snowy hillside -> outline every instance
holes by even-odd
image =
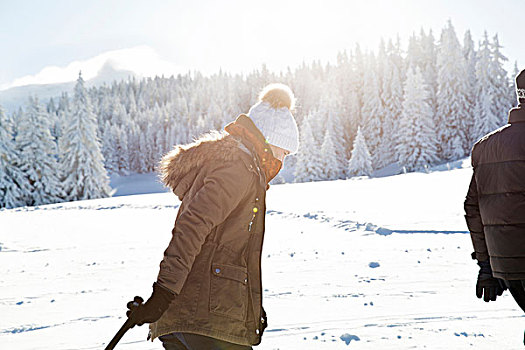
[[[31,84],[13,87],[4,90],[0,90],[0,104],[7,112],[14,112],[20,107],[27,103],[29,96],[38,96],[42,101],[46,101],[52,98],[57,98],[64,92],[72,94],[75,84],[74,80],[66,82],[40,84]],[[133,71],[125,70],[118,68],[113,61],[109,60],[102,64],[96,75],[87,81],[87,87],[102,86],[104,83],[108,84],[114,81],[126,80],[137,76]],[[78,71],[70,76],[70,79],[77,77]]]
[[[476,264],[470,259],[471,243],[463,219],[462,204],[471,175],[471,168],[460,168],[455,170],[408,174],[374,179],[362,178],[340,181],[277,185],[270,187],[267,202],[267,227],[263,258],[264,304],[269,316],[269,326],[258,349],[447,349],[521,349],[525,319],[508,292],[496,302],[486,303],[475,298]],[[124,321],[125,303],[135,295],[149,296],[163,252],[170,238],[170,233],[179,203],[171,193],[157,193],[0,211],[0,349],[102,349]],[[116,349],[161,349],[161,343],[146,342],[147,327],[136,327],[126,334]]]

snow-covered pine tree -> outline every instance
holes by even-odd
[[[2,107],[0,105],[0,109],[2,116],[1,115],[2,121],[2,125],[4,129],[8,132],[13,142],[16,135],[15,131],[16,129],[15,127],[17,123],[18,117],[22,115],[22,110],[20,107],[19,112],[14,112],[10,114],[5,113],[5,112]]]
[[[121,99],[117,97],[117,98],[112,99],[111,103],[110,116],[109,115],[111,125],[116,125],[119,127],[121,127],[126,124],[127,116],[126,110],[124,106],[121,101]]]
[[[189,124],[184,121],[188,121],[188,114],[189,112],[186,99],[184,96],[179,96],[176,100],[174,104],[172,113],[175,125],[176,125],[176,144],[185,144],[191,141],[189,134]]]
[[[353,74],[350,60],[346,51],[342,52],[338,52],[337,59],[337,65],[335,70],[333,79],[337,88],[337,92],[340,99],[340,111],[342,116],[343,130],[351,129],[350,111],[351,99],[350,101],[349,91],[352,90],[351,79]]]
[[[313,131],[313,136],[316,144],[321,145],[323,141],[324,132],[326,128],[327,123],[328,113],[326,103],[329,101],[323,101],[319,100],[318,106],[310,111],[308,119],[308,123]]]
[[[401,40],[398,34],[395,41],[389,40],[387,46],[387,51],[390,57],[394,63],[398,68],[401,79],[404,81],[406,73],[406,60],[403,59],[403,51],[401,47]]]
[[[155,149],[156,148],[155,139],[156,129],[153,123],[153,118],[149,117],[150,122],[147,125],[145,136],[146,152],[142,155],[145,156],[146,172],[150,172],[154,170],[156,166],[158,161],[157,154],[158,154]]]
[[[477,91],[475,103],[475,121],[473,131],[471,137],[472,140],[477,140],[489,132],[497,128],[499,125],[500,116],[498,114],[498,108],[496,105],[496,83],[494,79],[491,75],[492,58],[490,45],[487,32],[485,32],[483,40],[480,45],[476,67],[476,71]]]
[[[422,44],[421,40],[424,38],[418,38],[414,32],[409,39],[409,41],[406,60],[409,67],[413,67],[417,66],[421,67],[423,64]]]
[[[330,133],[332,138],[332,143],[334,144],[336,161],[337,166],[336,170],[338,174],[339,179],[346,179],[346,167],[348,159],[346,152],[346,140],[344,136],[344,133],[341,115],[334,111],[329,112],[328,120],[327,129],[331,129]]]
[[[165,154],[168,150],[164,149],[165,143],[165,137],[166,133],[164,127],[159,127],[161,128],[157,128],[157,131],[155,137],[155,146],[156,144],[155,151],[156,149],[155,158],[159,161],[164,153]]]
[[[80,73],[75,88],[75,92],[72,103],[70,114],[65,122],[63,141],[61,145],[61,166],[64,176],[63,185],[68,201],[90,199],[108,197],[111,192],[108,175],[103,165],[104,161],[100,148],[100,144],[97,134],[97,122],[95,116],[92,111],[90,100]]]
[[[322,174],[321,178],[324,180],[335,180],[341,177],[341,173],[340,168],[336,152],[331,128],[327,128],[324,135],[324,140],[321,147],[321,157],[319,161],[322,170]]]
[[[149,138],[148,142],[152,145],[151,152],[149,160],[149,171],[154,171],[156,166],[162,155],[161,147],[164,142],[161,138],[158,141],[158,137],[162,137],[164,135],[158,133],[158,130],[162,128],[159,120],[154,116],[152,120],[148,126],[149,130],[148,136]]]
[[[11,114],[10,117],[8,115],[8,124],[9,122],[11,127],[13,138],[14,136],[15,139],[18,134],[18,126],[21,120],[23,120],[24,112],[23,108],[20,106],[17,111]]]
[[[294,182],[305,182],[321,180],[322,179],[323,171],[320,164],[320,158],[322,157],[319,146],[315,140],[312,128],[309,121],[310,116],[303,118],[300,130],[300,147],[296,157],[297,158],[294,175]]]
[[[70,108],[69,97],[67,93],[68,92],[63,92],[60,97],[59,100],[57,109],[56,113],[58,114],[62,111],[63,112],[68,112]]]
[[[212,100],[209,105],[207,109],[206,114],[211,117],[212,125],[211,124],[212,129],[216,130],[220,130],[225,124],[224,123],[223,110],[221,110],[218,103],[213,100]]]
[[[151,109],[146,109],[146,110],[138,113],[138,119],[134,130],[132,148],[133,152],[132,161],[135,165],[135,171],[142,173],[146,173],[150,171],[154,149],[154,135],[149,135],[155,132],[151,126],[153,115]]]
[[[348,96],[349,105],[347,109],[348,113],[347,119],[349,119],[349,122],[344,128],[346,143],[346,160],[350,156],[354,138],[359,124],[361,119],[361,103],[359,99],[359,88],[356,86],[349,91]]]
[[[53,97],[52,99],[51,97],[46,106],[46,111],[49,117],[50,123],[50,132],[56,144],[58,145],[58,141],[61,136],[61,126],[57,108],[56,106]]]
[[[59,129],[55,131],[56,137],[56,142],[59,155],[60,155],[60,146],[63,135],[64,127],[66,116],[70,113],[70,109],[69,98],[67,93],[62,93],[59,99],[58,105],[56,110],[57,120],[57,124],[54,126]],[[53,136],[53,130],[52,133]]]
[[[168,140],[167,149],[170,150],[177,144],[184,144],[186,141],[188,132],[187,125],[182,121],[186,119],[186,115],[181,112],[178,103],[173,103],[168,114],[170,118],[169,120],[170,134],[170,139]]]
[[[48,102],[46,106],[46,112],[49,114],[57,114],[57,108],[54,101],[53,97],[51,97]]]
[[[128,149],[130,152],[130,167],[131,171],[136,172],[141,172],[140,168],[141,168],[143,156],[140,152],[140,136],[141,134],[140,129],[136,122],[132,122],[129,128]]]
[[[385,48],[384,40],[381,39],[378,53],[377,64],[377,74],[379,78],[381,103],[383,107],[383,117],[381,121],[381,141],[377,153],[381,155],[378,159],[378,161],[376,165],[378,169],[383,167],[391,162],[392,156],[388,151],[391,147],[391,130],[393,126],[390,111],[388,108],[387,104],[391,97],[391,90],[392,66]]]
[[[128,134],[124,127],[120,127],[115,124],[111,125],[107,122],[106,130],[103,136],[102,145],[102,153],[104,157],[106,170],[111,174],[118,173],[125,176],[131,168],[130,161],[130,155],[128,147]],[[130,124],[133,122],[129,121],[125,124]]]
[[[147,156],[150,152],[150,148],[147,143],[147,139],[144,132],[139,129],[137,139],[139,141],[136,154],[138,155],[138,160],[137,167],[136,171],[140,173],[147,173],[149,169],[148,168],[149,164]]]
[[[447,26],[443,29],[440,40],[437,56],[437,83],[438,87],[437,96],[437,114],[440,119],[438,130],[440,153],[440,157],[445,160],[455,160],[465,156],[469,153],[471,147],[466,133],[468,116],[467,103],[467,96],[468,86],[466,83],[467,70],[464,56],[453,26],[450,19]]]
[[[517,102],[516,90],[515,83],[515,79],[520,72],[520,71],[518,67],[517,61],[515,60],[513,68],[513,71],[508,85],[509,105],[511,106],[515,106]]]
[[[509,99],[507,86],[509,85],[508,73],[503,66],[504,62],[508,60],[500,51],[501,47],[497,33],[493,38],[491,45],[492,57],[490,68],[490,73],[495,82],[495,106],[499,121],[498,126],[506,125],[508,119],[507,111],[513,105],[509,103]]]
[[[124,127],[118,128],[119,137],[116,141],[117,145],[118,165],[118,170],[121,175],[125,175],[129,174],[130,166],[130,157],[128,143],[127,131]]]
[[[351,58],[352,71],[351,80],[351,84],[353,88],[350,92],[352,99],[356,102],[352,103],[350,114],[353,116],[355,132],[357,130],[358,126],[362,124],[363,119],[361,114],[363,99],[363,92],[362,87],[364,83],[364,75],[365,67],[364,58],[359,45],[357,43],[355,48],[354,53]],[[352,139],[354,136],[352,134]]]
[[[26,205],[26,198],[30,196],[31,187],[28,179],[20,167],[21,161],[19,157],[19,152],[16,150],[12,132],[12,125],[0,106],[0,208],[12,208]]]
[[[387,55],[385,43],[383,38],[381,38],[380,41],[377,55],[376,64],[376,68],[375,70],[377,75],[379,88],[379,93],[382,98],[385,93],[384,89],[385,85],[384,79],[387,74],[385,70],[387,65]],[[388,94],[388,90],[386,93]]]
[[[420,67],[425,81],[425,88],[428,92],[428,101],[432,111],[434,123],[434,132],[437,133],[435,129],[439,123],[439,119],[436,115],[437,96],[437,80],[436,65],[437,59],[436,54],[437,54],[434,36],[431,29],[426,36],[423,30],[421,30],[421,48],[423,57],[422,58]]]
[[[107,89],[102,90],[103,93],[99,103],[98,110],[97,118],[98,128],[97,135],[102,139],[104,138],[105,130],[109,130],[107,128],[108,125],[111,126],[111,122],[113,110],[115,109],[114,105],[116,101],[114,96],[110,95],[110,91]]]
[[[466,94],[468,119],[467,120],[467,135],[469,138],[469,144],[473,145],[476,140],[473,136],[476,116],[476,104],[477,90],[479,89],[477,81],[476,73],[477,53],[476,53],[470,30],[467,30],[464,37],[463,53],[465,58],[467,74],[466,77],[467,92]]]
[[[106,127],[103,129],[104,131],[102,138],[102,152],[104,159],[104,164],[105,168],[109,174],[114,174],[118,172],[118,167],[116,145],[116,139],[120,136],[115,130],[116,126],[111,126],[110,122],[106,120]]]
[[[330,142],[333,146],[334,157],[335,160],[332,164],[332,171],[337,174],[335,178],[345,179],[346,164],[347,162],[346,158],[345,141],[341,118],[340,102],[340,98],[334,84],[328,84],[323,88],[324,92],[320,101],[318,110],[315,114],[323,123],[318,132],[320,135],[318,144],[322,144],[326,142],[326,132],[329,128],[329,133],[331,138]]]
[[[382,97],[385,112],[385,116],[382,125],[382,140],[379,152],[382,154],[380,167],[384,167],[398,160],[395,151],[397,140],[397,132],[400,116],[402,111],[403,89],[399,71],[391,52],[389,51],[386,58],[383,81]]]
[[[371,176],[372,172],[373,172],[370,153],[369,153],[365,138],[359,126],[354,141],[352,153],[351,157],[348,164],[348,174],[351,176]]]
[[[437,150],[435,136],[432,126],[432,111],[428,102],[428,92],[423,88],[425,81],[423,76],[419,67],[411,66],[407,72],[407,77],[404,88],[404,95],[403,110],[400,123],[399,134],[399,141],[396,149],[399,159],[399,164],[403,166],[408,170],[416,170],[428,165],[434,164],[437,160]]]
[[[28,201],[29,205],[39,205],[60,202],[64,196],[61,186],[57,163],[57,146],[50,132],[51,122],[49,116],[36,97],[30,97],[27,108],[18,122],[18,133],[16,137],[16,146],[20,156],[20,168],[28,179],[31,186]]]
[[[381,161],[382,155],[379,149],[380,144],[382,141],[382,124],[385,112],[380,95],[380,87],[376,72],[376,62],[373,54],[370,54],[368,58],[368,62],[364,77],[362,114],[363,128],[363,132],[366,139],[366,143],[372,156],[372,165],[374,169],[378,169],[383,162]]]
[[[129,93],[127,97],[128,97],[126,101],[126,109],[125,107],[128,116],[128,120],[134,120],[136,117],[137,111],[137,107],[134,88],[131,88]],[[133,87],[135,86],[136,82],[133,81],[129,84]]]
[[[166,150],[169,151],[177,144],[177,139],[175,126],[172,124],[170,124],[167,129],[166,132]]]

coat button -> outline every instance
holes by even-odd
[[[256,329],[255,333],[256,333],[258,336],[260,332],[259,329]]]
[[[245,285],[248,281],[248,279],[246,277],[244,280]]]
[[[220,268],[216,268],[215,271],[216,274],[218,274],[222,271],[221,270]]]
[[[258,208],[256,207],[254,207],[253,210],[254,213],[257,213],[258,212]]]
[[[259,201],[259,200],[258,196],[256,199],[255,197],[255,201]]]

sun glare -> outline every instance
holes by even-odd
[[[342,1],[314,2],[271,2],[255,11],[246,9],[237,9],[239,14],[243,19],[242,24],[243,35],[246,39],[243,44],[243,57],[250,62],[249,67],[254,68],[265,62],[271,69],[281,70],[298,65],[305,61],[320,60],[325,62],[336,58],[337,52],[355,47],[358,43],[363,50],[376,50],[381,39],[395,39],[398,34],[419,31],[420,25],[410,8],[404,8],[402,2],[371,0],[373,1]],[[219,57],[226,56],[227,52],[218,52]],[[240,65],[247,65],[246,61]]]

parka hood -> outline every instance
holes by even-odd
[[[215,131],[204,135],[194,142],[186,145],[178,145],[171,151],[162,157],[159,167],[159,176],[164,185],[168,187],[182,200],[184,196],[191,186],[198,171],[209,162],[214,161],[228,162],[242,159],[244,151],[240,147],[242,141],[224,132],[219,133]]]

